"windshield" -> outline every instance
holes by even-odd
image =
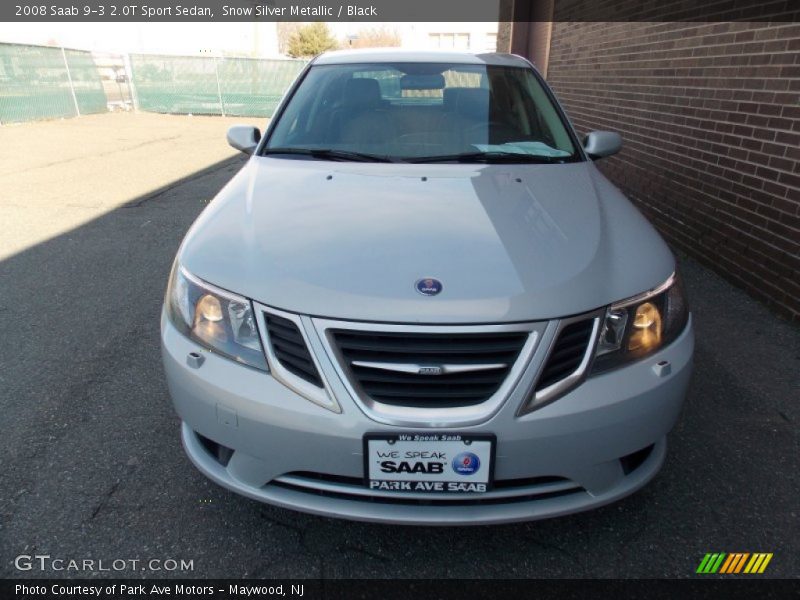
[[[316,159],[332,160],[445,162],[449,161],[560,162],[580,159],[570,135],[544,88],[530,68],[464,64],[403,63],[313,65],[278,118],[262,154],[284,154]]]

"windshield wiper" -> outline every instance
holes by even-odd
[[[474,152],[446,155],[440,155],[417,157],[409,157],[405,159],[407,162],[416,163],[457,162],[513,163],[538,163],[542,164],[555,163],[562,163],[566,157],[559,157],[498,151],[488,151],[484,152]]]
[[[353,151],[330,149],[325,149],[280,147],[278,148],[265,148],[260,155],[273,155],[282,154],[311,156],[309,157],[325,160],[351,161],[360,162],[394,162],[394,160],[386,156],[372,154]]]

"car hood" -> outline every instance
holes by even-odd
[[[178,258],[194,276],[273,307],[304,314],[354,320],[421,323],[478,323],[538,320],[580,313],[641,293],[662,283],[674,270],[674,257],[651,225],[589,162],[550,165],[420,164],[353,163],[252,157],[189,229]],[[427,277],[439,279],[444,289],[431,298],[417,293],[414,282]]]

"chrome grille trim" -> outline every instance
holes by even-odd
[[[537,367],[538,371],[530,387],[525,399],[518,412],[519,417],[544,406],[558,399],[582,383],[588,374],[594,355],[602,321],[606,311],[602,309],[560,320],[555,333],[550,340],[550,345],[544,358]],[[536,389],[540,378],[558,341],[562,331],[570,325],[585,320],[592,320],[592,329],[582,360],[575,370],[561,379],[542,389]]]
[[[284,474],[271,481],[296,489],[345,495],[368,500],[372,498],[380,498],[390,500],[398,500],[447,501],[452,502],[463,501],[512,499],[522,497],[534,497],[540,495],[549,495],[561,492],[583,491],[582,487],[570,480],[566,479],[559,481],[493,489],[483,493],[434,493],[385,491],[373,490],[363,485],[357,485],[349,483],[327,481],[291,474]]]
[[[299,315],[254,303],[255,314],[261,337],[262,344],[267,358],[270,374],[285,386],[314,403],[336,413],[341,413],[342,411],[330,387],[318,358],[315,354],[302,320]],[[270,339],[264,313],[277,316],[292,321],[300,333],[322,383],[322,388],[293,373],[283,366],[276,355]]]
[[[353,361],[351,365],[367,368],[405,373],[418,373],[425,368],[430,368],[429,365],[401,363],[358,361]],[[477,372],[489,370],[503,369],[507,367],[508,363],[494,363],[492,364],[473,364],[469,365],[445,364],[435,366],[441,371],[431,375],[434,376],[442,374],[459,373]]]
[[[367,416],[377,422],[389,425],[430,429],[476,425],[484,422],[496,414],[515,389],[527,367],[547,326],[548,321],[507,324],[461,325],[416,325],[342,321],[315,317],[311,319],[328,356],[343,385],[359,407]],[[486,400],[480,403],[467,406],[439,407],[411,407],[385,404],[359,392],[348,375],[344,360],[333,337],[334,330],[350,330],[380,333],[406,333],[437,334],[522,332],[528,335],[505,379],[496,391]]]
[[[296,322],[279,316],[273,313],[265,312],[266,335],[271,343],[271,349],[277,359],[286,370],[306,381],[320,388],[324,387],[319,372],[316,367],[306,340]]]

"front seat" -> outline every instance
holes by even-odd
[[[347,81],[344,89],[342,105],[338,108],[334,121],[338,130],[338,140],[345,144],[357,145],[361,149],[368,152],[385,151],[385,147],[396,139],[396,127],[389,117],[391,112],[387,109],[387,103],[382,99],[378,80],[371,78],[354,78]]]
[[[462,137],[461,142],[464,148],[472,148],[474,144],[500,144],[520,139],[520,133],[510,122],[510,115],[497,104],[489,89],[483,88],[452,88],[444,90],[444,102],[445,114],[449,116],[453,127]]]

